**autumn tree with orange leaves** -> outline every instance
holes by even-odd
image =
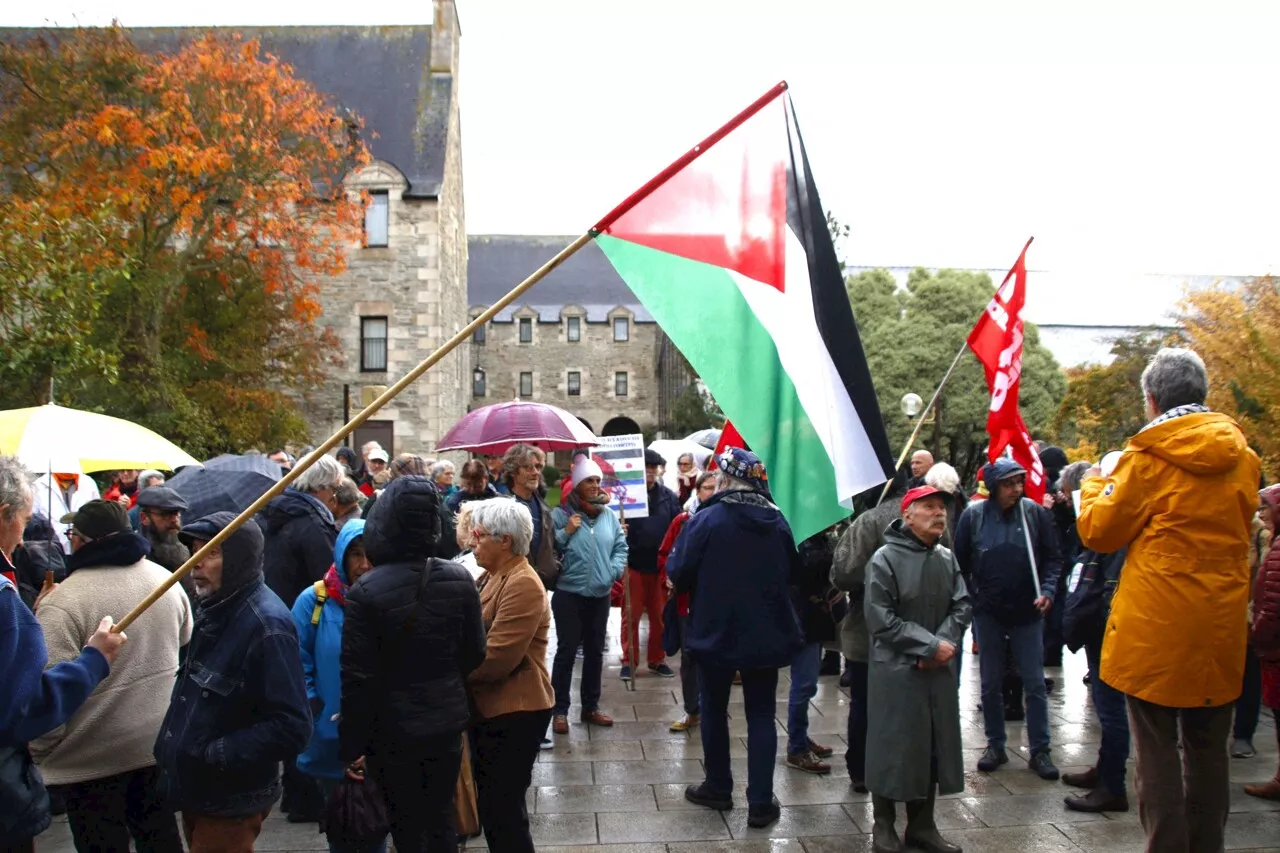
[[[57,402],[106,412],[146,424],[198,454],[306,438],[298,404],[336,357],[336,342],[319,325],[318,282],[345,269],[347,250],[360,239],[362,209],[343,192],[342,176],[368,160],[355,118],[340,112],[282,62],[262,53],[257,42],[210,34],[170,54],[141,51],[121,27],[56,31],[0,47],[0,245],[0,409],[46,402],[52,381]]]
[[[1280,278],[1266,276],[1248,280],[1236,288],[1219,287],[1191,293],[1183,303],[1181,320],[1191,347],[1205,360],[1210,376],[1209,407],[1233,416],[1242,425],[1246,438],[1262,457],[1264,472],[1273,480],[1280,472]]]

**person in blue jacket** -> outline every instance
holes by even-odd
[[[341,694],[341,672],[340,663],[346,596],[352,585],[372,568],[362,543],[366,521],[357,519],[347,522],[338,535],[334,551],[334,563],[324,578],[301,593],[291,609],[298,636],[307,694],[314,720],[313,734],[307,749],[296,761],[301,772],[317,778],[323,795],[327,799],[344,775],[346,765],[340,760],[338,728]],[[351,844],[329,837],[330,853],[379,853],[386,849],[386,840],[368,844]]]
[[[26,746],[28,742],[66,723],[106,677],[127,635],[111,633],[112,617],[104,617],[78,657],[46,669],[48,657],[42,630],[31,609],[24,604],[13,581],[12,554],[22,541],[22,533],[32,513],[33,495],[26,471],[14,456],[0,456],[0,680],[5,684],[0,699],[0,853],[34,850],[34,840],[52,821],[50,798]]]
[[[628,544],[622,524],[609,506],[610,496],[601,489],[602,470],[588,455],[577,457],[571,472],[572,491],[552,514],[556,551],[562,555],[562,566],[551,602],[557,637],[557,649],[552,670],[552,684],[555,695],[551,729],[558,735],[567,735],[572,674],[579,645],[583,647],[583,664],[580,690],[581,722],[593,725],[611,727],[613,720],[599,711],[604,647],[612,585],[621,578],[628,559]]]
[[[765,468],[754,452],[728,447],[717,459],[717,491],[686,524],[667,563],[667,571],[677,593],[692,593],[684,647],[697,664],[700,680],[701,730],[706,778],[701,785],[687,787],[684,798],[694,804],[722,811],[733,808],[728,706],[734,672],[741,672],[748,740],[748,826],[762,828],[780,819],[779,804],[773,794],[773,772],[777,750],[776,697],[779,669],[790,665],[805,642],[791,590],[803,570],[791,529],[777,507],[768,499]]]

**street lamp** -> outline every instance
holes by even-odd
[[[911,419],[917,416],[923,407],[923,401],[921,397],[915,393],[909,392],[902,397],[900,403],[902,411],[907,418]]]

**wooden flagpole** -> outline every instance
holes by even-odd
[[[584,246],[593,238],[590,232],[581,235],[447,341],[303,459],[268,491],[236,517],[228,526],[218,533],[111,629],[115,632],[123,631],[172,587],[189,574],[208,552],[219,545],[287,488],[307,469],[415,381],[452,351],[465,342],[481,327]]]

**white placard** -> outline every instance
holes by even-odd
[[[643,436],[639,434],[601,437],[601,445],[591,450],[592,459],[601,467],[604,474],[602,486],[611,496],[610,508],[622,515],[627,519],[648,517],[648,511],[644,458],[645,448]]]

